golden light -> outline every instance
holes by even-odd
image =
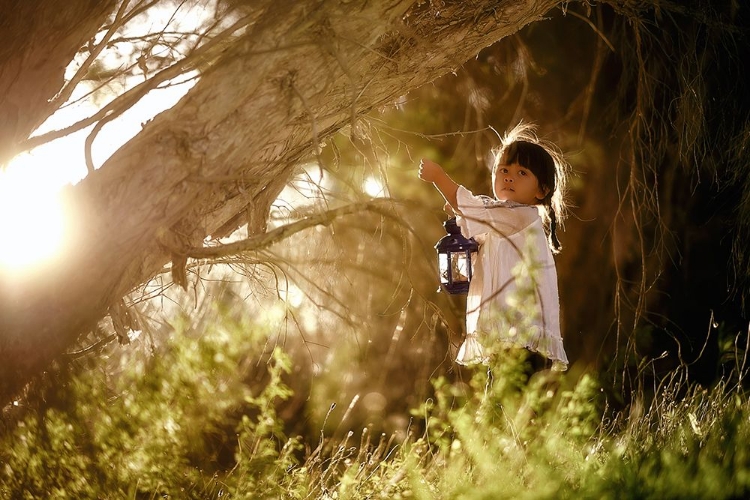
[[[374,198],[379,197],[386,197],[387,193],[385,187],[381,181],[373,177],[367,177],[363,185],[363,189],[365,193]]]
[[[63,247],[66,227],[65,212],[59,194],[64,186],[77,183],[87,175],[84,157],[84,143],[89,130],[83,130],[41,146],[12,160],[5,170],[0,169],[0,270],[5,272],[22,273],[31,269],[36,265],[48,262],[59,254]],[[195,80],[161,89],[156,89],[145,96],[121,117],[104,127],[92,147],[93,162],[97,167],[103,164],[112,153],[141,130],[143,122],[172,106],[194,85]],[[36,133],[62,128],[97,111],[97,107],[85,102],[64,109],[53,115]]]
[[[279,291],[280,298],[290,306],[294,308],[298,308],[303,302],[305,297],[303,291],[297,286],[291,283],[287,283],[285,289],[280,286]]]
[[[58,194],[60,185],[54,179],[44,175],[42,170],[29,165],[33,158],[24,157],[10,164],[5,171],[0,171],[0,242],[0,268],[14,272],[21,271],[52,258],[60,249],[62,245],[65,223]]]

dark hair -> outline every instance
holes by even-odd
[[[554,253],[558,253],[562,248],[557,236],[557,228],[567,215],[564,198],[566,184],[569,167],[562,153],[553,143],[538,138],[535,132],[536,128],[533,124],[520,123],[501,138],[501,145],[494,150],[494,161],[492,167],[492,181],[494,186],[497,167],[501,165],[508,165],[516,163],[530,170],[537,178],[542,189],[548,190],[547,194],[544,199],[540,200],[538,205],[544,209],[539,211],[543,218],[550,248]]]

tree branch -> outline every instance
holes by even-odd
[[[21,143],[15,153],[30,150],[41,145],[71,134],[90,126],[102,120],[110,121],[129,109],[144,96],[162,83],[175,78],[199,67],[201,63],[214,56],[213,51],[221,52],[223,43],[233,34],[250,22],[250,16],[245,16],[204,45],[198,48],[191,54],[184,59],[161,71],[152,77],[130,89],[114,99],[96,113],[69,126],[32,137]],[[99,130],[95,128],[90,134],[88,142],[92,142]],[[92,166],[88,165],[90,171]]]
[[[71,79],[50,102],[51,109],[56,109],[68,100],[77,86],[83,79],[94,62],[107,45],[116,32],[123,24],[123,18],[130,0],[125,0],[121,5],[116,14],[113,22],[104,36],[100,43],[92,47],[89,55],[79,68]]]
[[[188,257],[200,259],[225,257],[244,252],[262,250],[296,233],[314,226],[321,225],[326,226],[331,224],[338,218],[357,213],[371,211],[393,218],[392,212],[394,205],[404,205],[408,203],[391,199],[379,199],[366,202],[350,204],[313,215],[275,229],[263,234],[231,243],[209,247],[196,247],[180,251],[176,251]]]

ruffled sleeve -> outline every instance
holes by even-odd
[[[467,238],[490,232],[497,232],[506,236],[514,234],[522,230],[530,224],[537,220],[539,216],[536,207],[510,202],[499,201],[485,196],[476,196],[463,186],[459,186],[457,193],[458,210],[462,213],[456,218],[463,235]]]

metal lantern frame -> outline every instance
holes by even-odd
[[[472,238],[467,239],[462,235],[455,217],[451,217],[442,224],[447,234],[438,241],[435,246],[438,258],[438,269],[440,284],[440,289],[444,290],[450,294],[468,294],[469,285],[473,275],[473,262],[472,257],[478,250],[478,243]]]

